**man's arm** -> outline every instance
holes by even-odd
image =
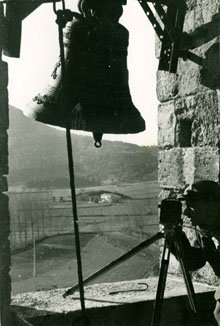
[[[195,242],[195,246],[191,246],[191,245],[184,232],[182,231],[178,231],[178,236],[180,241],[181,241],[188,269],[191,271],[194,271],[203,267],[208,261],[213,270],[218,277],[220,277],[220,254],[218,250],[217,250],[213,241],[210,237],[204,236],[200,236]],[[178,259],[175,247],[172,245],[170,249],[174,256]]]
[[[204,266],[206,262],[206,258],[202,249],[203,248],[191,246],[190,243],[185,234],[183,231],[178,231],[178,239],[180,240],[184,254],[187,266],[189,270],[190,271],[194,271]],[[171,251],[174,256],[178,259],[175,247],[173,244],[170,248]]]
[[[202,236],[201,239],[201,244],[203,252],[205,258],[209,263],[215,273],[219,278],[220,276],[220,255],[219,250],[217,250],[215,245],[212,239],[209,237]]]

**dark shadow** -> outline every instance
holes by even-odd
[[[219,41],[220,33],[220,12],[213,16],[211,21],[197,28],[191,33],[183,33],[181,43],[182,58],[188,59],[198,64],[202,67],[201,70],[201,84],[211,89],[219,89],[220,85],[220,45]],[[215,39],[216,37],[217,39],[204,54],[203,57],[191,52],[186,51],[197,48]]]
[[[209,88],[214,89],[219,89],[220,87],[220,45],[219,41],[217,41],[211,46],[205,54],[205,59],[203,63],[203,66],[201,70],[201,84]]]
[[[194,49],[201,46],[206,43],[212,40],[216,37],[220,36],[220,13],[213,15],[211,22],[204,24],[201,26],[197,28],[192,32],[188,34],[187,33],[183,33],[181,50],[187,50]]]
[[[150,326],[153,312],[154,300],[148,300],[144,301],[126,304],[86,309],[86,326],[114,326],[118,325],[123,326]],[[29,308],[16,306],[12,306],[13,311],[19,312],[22,315],[30,316],[26,319],[30,324],[32,326],[82,326],[82,320],[80,311],[61,313],[53,313],[49,311],[37,310],[33,308]],[[191,313],[187,296],[183,295],[164,299],[162,313],[161,326],[193,326],[197,325],[193,316]],[[215,303],[213,292],[207,292],[196,294],[198,317],[200,321],[199,325],[201,326],[216,325],[213,314]],[[15,324],[12,326],[16,326],[19,324]]]
[[[191,33],[183,33],[182,35],[181,46],[182,58],[190,60],[201,66],[201,84],[211,89],[218,89],[220,85],[220,53],[219,40],[217,39],[215,43],[212,45],[210,47],[203,56],[204,57],[199,56],[195,53],[188,51],[199,47],[211,41],[220,36],[220,13],[218,13],[213,16],[211,21],[197,28]]]
[[[192,120],[190,119],[183,119],[179,121],[176,128],[176,136],[177,134],[176,141],[179,147],[190,147],[192,146],[191,142],[192,132]]]

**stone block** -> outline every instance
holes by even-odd
[[[183,165],[182,170],[183,168],[183,176],[184,184],[190,184],[194,182],[195,168],[194,164],[194,160],[195,154],[194,156],[195,149],[193,148],[186,148],[188,149],[184,149],[182,153],[183,153]]]
[[[180,58],[178,62],[177,74],[172,74],[168,72],[164,71],[157,71],[157,82],[156,91],[158,100],[161,102],[169,101],[170,100],[181,97],[185,97],[200,92],[205,92],[211,89],[218,89],[220,86],[219,78],[220,80],[220,68],[218,69],[220,65],[220,59],[218,55],[219,53],[218,49],[219,45],[213,45],[217,43],[213,42],[209,44],[209,48],[207,45],[200,48],[201,49],[192,50],[195,54],[201,57],[205,58],[203,66],[201,66],[189,60],[184,60]]]
[[[174,101],[170,101],[159,105],[158,110],[158,146],[161,148],[165,148],[174,147],[175,145],[175,133],[176,121],[175,108]]]
[[[195,8],[197,1],[198,0],[186,0],[187,9],[189,10],[193,10],[191,9]]]
[[[175,113],[177,116],[177,117],[183,114],[185,116],[183,117],[191,118],[195,109],[197,102],[196,104],[196,99],[195,95],[190,95],[192,96],[181,97],[176,99],[175,102]]]
[[[184,186],[183,173],[182,169],[183,163],[183,150],[180,148],[173,148],[175,149],[163,150],[159,151],[158,156],[158,180],[160,187],[169,189],[170,188],[180,188]]]
[[[188,6],[189,10],[186,13],[184,23],[183,31],[187,33],[190,33],[194,31],[195,29],[195,12],[194,8],[189,8]]]
[[[218,181],[220,171],[219,164],[219,154],[217,148],[207,147],[195,147],[191,148],[175,148],[167,150],[163,150],[159,151],[158,160],[159,160],[158,165],[159,170],[158,173],[158,178],[159,184],[162,188],[169,189],[183,189],[187,183],[188,184],[201,180],[206,179],[216,181]]]
[[[219,180],[219,175],[220,171],[219,166],[219,153],[218,149],[209,147],[204,147],[200,148],[196,147],[194,155],[195,155],[194,162],[194,181],[198,181],[204,179],[212,180],[218,182]]]
[[[189,60],[184,61],[184,60],[180,58],[179,60],[177,73],[178,73],[177,81],[178,93],[178,97],[186,96],[207,90],[201,83],[201,69],[202,69],[198,64],[193,62]],[[199,51],[195,50],[191,52],[199,53],[197,52]]]
[[[215,147],[219,146],[220,136],[219,128],[220,114],[219,106],[220,104],[220,99],[218,94],[214,91],[208,91],[185,97],[176,99],[174,103],[175,112],[176,118],[175,141],[175,145],[180,147],[203,146],[210,146]]]
[[[186,1],[187,7],[187,12],[185,18],[184,27],[184,31],[189,32],[202,25],[206,24],[215,19],[216,19],[216,15],[219,11],[219,1],[217,0],[213,1],[205,0],[188,0]]]
[[[184,183],[187,184],[193,183],[204,179],[208,180],[212,180],[218,182],[219,178],[220,167],[219,162],[219,157],[218,148],[206,147],[195,147],[183,149],[183,173]]]
[[[159,184],[162,188],[169,189],[184,189],[185,185],[189,184],[194,182],[195,172],[195,148],[181,149],[183,148],[174,148],[167,150],[159,151],[158,160],[159,160],[158,165],[158,176]]]
[[[176,74],[172,74],[168,72],[164,71],[159,71],[158,69],[157,76],[157,90],[156,88],[157,93],[157,97],[160,102],[162,102],[170,100],[174,98],[178,93],[178,85],[177,78]]]
[[[216,93],[217,92],[207,92],[201,93],[196,95],[196,104],[194,112],[194,116],[192,126],[192,146],[211,146],[213,147],[218,146],[220,139],[220,133],[219,135],[220,128],[219,124],[220,120],[220,110],[219,112],[220,99]]]
[[[219,1],[217,0],[210,1],[208,0],[196,0],[195,2],[194,11],[195,9],[195,14],[194,18],[198,25],[201,25],[210,22],[213,18],[214,15],[219,12]]]

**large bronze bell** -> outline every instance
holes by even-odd
[[[24,114],[41,122],[61,127],[66,127],[76,130],[92,131],[96,141],[101,140],[102,133],[122,134],[133,133],[137,133],[145,130],[145,123],[139,112],[132,102],[128,82],[127,58],[128,38],[128,32],[126,28],[119,24],[117,20],[109,18],[99,19],[92,17],[89,19],[79,16],[79,18],[73,18],[72,22],[68,23],[64,31],[65,71],[65,79],[62,81],[61,66],[60,59],[56,64],[46,88],[31,101],[24,112]]]

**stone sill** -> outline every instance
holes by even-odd
[[[85,302],[87,314],[90,320],[92,326],[95,319],[95,325],[144,325],[146,326],[150,324],[157,287],[158,278],[152,277],[146,279],[113,283],[106,283],[91,285],[85,287]],[[79,295],[78,291],[64,299],[62,296],[66,289],[57,289],[55,290],[24,293],[16,295],[12,299],[12,309],[24,318],[37,325],[78,325],[78,322],[74,323],[75,318],[78,318],[80,313],[80,304]],[[188,316],[189,310],[187,294],[185,285],[182,279],[168,277],[165,293],[163,307],[163,321],[161,325],[184,325],[182,320]],[[204,314],[203,319],[212,314],[214,303],[213,293],[216,288],[203,284],[194,282],[194,289],[197,294],[198,304],[198,310]],[[202,325],[215,325],[207,322]],[[186,325],[194,325],[187,321]],[[148,287],[146,291],[146,283]],[[70,315],[72,316],[70,323]]]

